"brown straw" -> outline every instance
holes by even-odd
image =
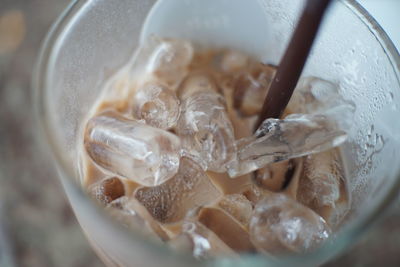
[[[285,109],[289,101],[296,86],[312,46],[314,40],[325,12],[331,1],[332,0],[308,0],[302,14],[288,47],[281,61],[276,74],[273,80],[266,97],[256,125],[256,129],[260,126],[263,121],[268,118],[279,118]]]

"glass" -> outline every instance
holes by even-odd
[[[237,259],[221,259],[199,262],[186,255],[179,255],[164,247],[149,242],[136,233],[127,232],[106,215],[93,201],[88,198],[80,187],[76,158],[76,143],[79,139],[81,122],[99,93],[103,82],[127,62],[138,43],[141,26],[154,1],[135,0],[84,0],[73,2],[51,29],[41,52],[34,79],[36,91],[35,101],[42,138],[49,144],[48,149],[54,154],[54,163],[58,166],[59,176],[72,207],[84,232],[98,255],[110,266],[231,266],[260,266],[290,264],[309,266],[321,264],[343,251],[356,241],[382,214],[398,194],[400,185],[400,125],[397,120],[400,115],[400,57],[387,35],[367,12],[354,1],[337,1],[330,10],[305,69],[303,75],[312,75],[340,83],[344,97],[356,103],[357,108],[353,127],[350,131],[350,138],[343,148],[349,171],[349,187],[352,199],[352,206],[344,224],[333,239],[315,252],[276,260],[267,259],[261,255],[250,255]],[[268,23],[259,27],[264,27],[269,40],[268,44],[253,44],[257,46],[264,45],[266,53],[261,58],[266,62],[277,65],[292,32],[302,5],[300,0],[295,6],[291,0],[259,0]]]

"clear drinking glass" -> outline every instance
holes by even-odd
[[[80,0],[72,3],[52,28],[44,44],[39,60],[34,80],[36,95],[35,101],[42,138],[49,144],[46,148],[51,151],[67,196],[83,230],[95,250],[108,266],[270,266],[292,264],[308,266],[321,264],[348,248],[374,222],[379,218],[398,194],[400,185],[400,108],[400,57],[394,46],[380,27],[362,7],[354,1],[338,1],[331,7],[303,74],[316,76],[339,83],[344,97],[353,101],[357,108],[353,127],[350,132],[350,138],[343,148],[349,171],[349,188],[352,200],[351,211],[335,237],[315,252],[276,260],[267,259],[261,255],[246,255],[239,259],[221,259],[199,262],[186,255],[180,255],[164,247],[152,243],[142,238],[140,234],[126,231],[111,219],[84,193],[79,184],[76,156],[76,144],[80,133],[79,126],[99,93],[102,85],[116,70],[127,62],[138,43],[141,26],[155,0]],[[292,0],[259,0],[268,23],[258,27],[264,27],[269,40],[268,44],[253,44],[267,47],[263,61],[274,64],[278,63],[296,23],[302,5],[300,0],[294,6]]]

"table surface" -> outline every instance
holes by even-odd
[[[0,266],[22,266],[39,267],[54,266],[83,267],[102,266],[102,264],[91,250],[83,235],[66,199],[59,182],[55,177],[55,169],[43,157],[35,140],[34,123],[32,116],[31,90],[30,83],[33,66],[41,43],[51,24],[67,5],[69,0],[0,0],[0,172]],[[348,252],[325,266],[337,266],[347,264],[353,266],[374,266],[380,264],[388,266],[400,266],[400,205],[396,203],[387,216]],[[377,19],[400,48],[400,33],[397,29],[398,15],[400,11],[400,0],[360,0]]]

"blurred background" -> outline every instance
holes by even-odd
[[[0,0],[0,266],[26,266],[35,267],[59,266],[80,267],[103,266],[92,251],[84,237],[66,199],[51,162],[47,161],[35,139],[35,122],[32,115],[32,101],[31,76],[41,43],[51,25],[70,2],[69,0]],[[325,266],[347,265],[354,266],[400,266],[400,201],[397,201],[385,218],[349,251]],[[400,51],[400,0],[359,0],[384,28]]]

